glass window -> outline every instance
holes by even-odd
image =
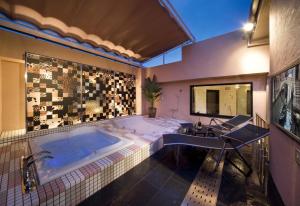
[[[191,106],[190,111],[191,115],[217,116],[224,117],[230,117],[238,115],[247,115],[252,116],[252,83],[239,83],[237,84],[225,84],[203,85],[195,85],[191,86]]]

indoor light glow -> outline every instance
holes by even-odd
[[[269,58],[267,53],[266,52],[256,51],[248,51],[248,52],[240,56],[240,62],[243,73],[254,73],[269,72]]]
[[[254,28],[254,23],[250,22],[246,23],[245,23],[243,27],[243,28],[245,32],[249,32],[253,30]]]

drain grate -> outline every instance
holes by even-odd
[[[224,158],[221,162],[216,172],[212,172],[214,169],[216,164],[212,157],[213,157],[214,151],[210,151],[202,165],[196,177],[192,183],[181,205],[184,206],[215,206],[217,202],[218,195],[221,182],[223,168],[224,162]]]

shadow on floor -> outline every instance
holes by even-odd
[[[265,196],[262,189],[259,185],[256,174],[254,171],[251,176],[247,178],[243,175],[236,169],[232,165],[227,162],[225,162],[223,171],[222,180],[218,197],[217,206],[269,206],[267,205],[276,206],[283,206],[283,204],[277,192],[276,194],[276,188],[273,184],[272,179],[269,179],[268,188],[268,196]],[[234,154],[231,158],[239,167],[246,171],[246,169],[243,165]],[[246,159],[250,162],[251,157],[248,155],[246,155]]]
[[[184,198],[204,159],[206,155],[206,151],[191,147],[181,146],[181,156],[179,165],[177,168],[174,152],[177,147],[172,146],[164,148],[135,167],[99,191],[80,204],[83,206],[88,205],[114,205],[118,206],[129,205],[133,206],[150,205],[160,206],[175,205],[180,205]]]

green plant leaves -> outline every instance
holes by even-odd
[[[162,89],[160,85],[157,81],[157,79],[155,75],[153,75],[152,79],[149,77],[145,79],[145,82],[143,88],[143,93],[148,102],[151,104],[151,107],[154,107],[154,102],[158,100],[162,93]]]

